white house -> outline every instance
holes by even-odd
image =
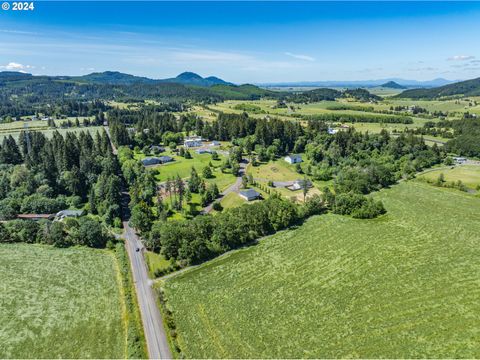
[[[286,187],[292,191],[296,191],[304,188],[305,185],[305,183],[307,188],[311,188],[313,186],[311,181],[310,180],[305,180],[301,179],[294,181],[292,185]]]
[[[85,211],[81,210],[61,210],[63,211],[59,211],[55,216],[55,220],[61,221],[62,220],[65,218],[70,217],[79,217],[83,215]]]
[[[247,201],[251,201],[259,198],[260,197],[260,193],[259,193],[253,189],[249,189],[238,192],[240,197],[241,197]]]
[[[292,154],[287,156],[283,159],[287,162],[291,164],[301,163],[302,161],[301,155],[296,154]]]
[[[453,157],[453,161],[454,159],[455,163],[460,164],[464,164],[467,160],[467,158],[463,157]]]
[[[190,148],[194,147],[198,147],[202,146],[202,137],[198,136],[189,136],[184,139],[184,147]]]

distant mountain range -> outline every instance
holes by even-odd
[[[93,73],[78,77],[70,77],[74,80],[105,84],[125,85],[139,83],[155,84],[162,83],[176,83],[186,85],[193,85],[205,87],[209,87],[215,85],[234,85],[214,76],[204,78],[197,74],[192,72],[183,72],[174,78],[160,79],[153,79],[145,77],[141,77],[123,73],[111,71],[105,71],[107,72]]]
[[[441,86],[456,82],[457,80],[448,80],[443,78],[439,78],[427,81],[408,80],[399,78],[390,78],[386,79],[370,80],[346,81],[313,81],[291,82],[267,83],[260,83],[255,85],[266,87],[316,87],[351,88],[364,88],[379,87],[386,83],[393,82],[406,88],[424,88]]]
[[[398,98],[423,99],[432,99],[444,97],[457,96],[480,96],[480,78],[477,78],[469,80],[454,83],[438,87],[426,89],[412,89],[404,91],[394,97]]]
[[[197,74],[192,72],[185,72],[178,75],[177,77],[164,79],[154,79],[132,75],[124,73],[113,71],[97,72],[81,76],[33,76],[32,74],[17,72],[5,71],[0,73],[0,80],[9,80],[7,81],[24,80],[34,78],[47,78],[53,80],[68,80],[83,83],[105,84],[116,85],[148,84],[173,83],[187,85],[191,85],[204,87],[208,87],[216,85],[234,85],[214,76],[204,78]]]

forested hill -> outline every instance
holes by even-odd
[[[29,113],[32,106],[39,105],[63,103],[67,101],[113,100],[122,101],[139,101],[151,99],[163,102],[181,102],[188,101],[212,103],[230,99],[251,100],[267,97],[278,98],[279,93],[267,90],[251,85],[213,84],[209,87],[164,81],[157,81],[146,78],[141,78],[126,74],[112,72],[91,74],[84,77],[59,77],[41,76],[12,72],[0,72],[0,105],[4,109],[3,113],[13,116],[22,115],[22,108]],[[210,82],[221,82],[220,78],[213,81],[211,77]],[[184,74],[183,79],[192,76]]]
[[[174,83],[186,85],[193,85],[203,87],[209,87],[215,85],[234,85],[215,76],[211,76],[204,78],[197,74],[192,72],[184,72],[173,78],[161,79],[153,79],[145,77],[136,76],[124,73],[113,71],[106,71],[104,72],[98,72],[76,77],[61,77],[64,79],[72,80],[83,83],[109,84],[120,85],[127,85],[136,83],[147,84]]]
[[[438,87],[427,89],[415,89],[407,90],[395,96],[395,98],[425,99],[432,99],[444,97],[457,96],[461,95],[464,96],[480,96],[480,78],[476,78],[474,79],[468,80],[455,83]]]

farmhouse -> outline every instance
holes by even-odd
[[[295,180],[292,185],[285,187],[288,189],[292,191],[296,191],[304,188],[305,185],[305,183],[307,188],[311,188],[313,186],[311,181],[310,180],[306,180],[300,179],[299,180]]]
[[[259,198],[260,197],[260,193],[259,193],[253,189],[248,189],[239,192],[239,196],[243,198],[248,201],[251,201]]]
[[[142,164],[145,166],[149,166],[153,165],[162,164],[173,161],[173,158],[169,156],[161,156],[159,157],[148,157],[141,160]]]
[[[463,157],[453,157],[453,161],[454,160],[456,164],[464,164],[467,160],[467,158]]]
[[[188,136],[190,137],[186,137],[184,141],[184,147],[190,148],[193,147],[198,147],[202,146],[202,138],[199,136]]]
[[[141,160],[141,161],[144,166],[148,166],[160,164],[161,163],[160,158],[156,157],[148,157]]]
[[[83,215],[84,211],[82,210],[60,210],[55,216],[55,220],[61,221],[62,220],[65,218],[72,217],[79,217]]]
[[[302,162],[302,160],[301,155],[296,154],[292,154],[287,156],[283,159],[287,162],[291,164],[294,164]]]

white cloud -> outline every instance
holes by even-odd
[[[297,54],[292,53],[288,52],[286,52],[283,54],[293,58],[306,61],[311,61],[311,62],[315,61],[315,58],[312,57],[307,55]]]
[[[469,55],[456,55],[446,59],[449,61],[464,61],[471,60],[475,59],[475,56]]]
[[[0,69],[3,69],[11,71],[20,71],[20,72],[24,71],[28,69],[32,69],[35,67],[30,65],[24,65],[19,63],[13,62],[11,62],[5,65],[0,65]]]

